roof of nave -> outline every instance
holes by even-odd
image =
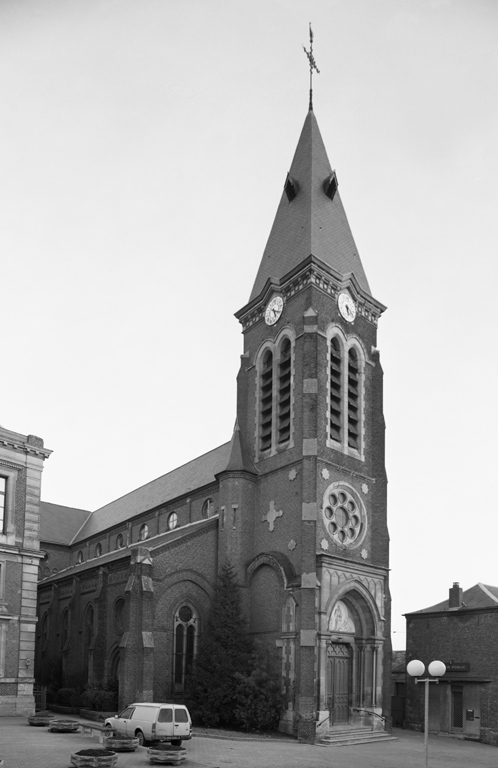
[[[142,486],[94,511],[81,523],[80,527],[66,543],[73,544],[97,534],[102,531],[129,520],[140,514],[191,492],[215,481],[215,475],[226,468],[230,453],[231,442],[227,442],[203,455]]]
[[[287,179],[296,195],[290,199],[284,189],[274,222],[251,294],[250,301],[256,299],[268,280],[278,281],[312,254],[343,276],[354,274],[360,287],[370,295],[370,289],[336,184],[337,180],[332,170],[314,113],[310,110],[307,114]],[[335,192],[326,191],[331,181]]]
[[[461,611],[467,609],[478,609],[494,607],[498,607],[498,587],[479,583],[462,592],[462,605],[457,608],[449,609],[449,599],[429,607],[412,613],[423,613],[440,612],[444,611],[453,612]]]
[[[74,508],[52,503],[41,501],[40,505],[40,541],[68,545],[91,514],[91,511]]]

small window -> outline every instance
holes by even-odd
[[[116,549],[119,549],[123,547],[123,533],[122,535],[121,533],[117,535],[116,540]]]
[[[130,719],[133,713],[135,708],[133,707],[128,707],[117,716],[121,719]]]
[[[212,516],[214,511],[214,504],[213,500],[210,498],[204,501],[202,508],[202,517],[204,518],[208,518]]]
[[[185,709],[181,708],[175,708],[175,723],[184,723],[188,722],[188,717]]]
[[[158,720],[158,722],[165,723],[169,723],[173,722],[173,710],[170,708],[162,708],[159,713]]]
[[[147,539],[148,537],[148,525],[145,523],[141,525],[139,532],[139,541],[143,541]]]
[[[45,567],[43,571],[44,578],[49,576],[51,572],[49,567]]]
[[[98,542],[95,548],[95,557],[100,557],[102,554],[102,544]]]
[[[169,516],[167,521],[168,529],[172,530],[177,527],[178,523],[178,517],[176,512],[172,512]]]
[[[78,552],[77,559],[77,563],[79,564],[83,563],[84,558],[83,553],[81,550]]]

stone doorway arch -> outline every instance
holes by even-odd
[[[382,713],[382,674],[383,624],[374,597],[362,583],[344,584],[331,598],[324,612],[325,624],[322,628],[320,654],[321,681],[319,707],[323,720],[328,719],[328,725],[333,727],[359,723],[375,727],[382,726],[382,719],[376,716]]]

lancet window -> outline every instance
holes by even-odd
[[[196,612],[190,604],[185,603],[180,606],[175,615],[174,626],[174,682],[175,692],[180,692],[185,690],[186,682],[191,672],[196,651],[198,627],[198,617]]]
[[[271,455],[290,446],[292,442],[293,396],[293,339],[288,335],[284,335],[275,342],[268,343],[260,354],[258,361],[258,410],[259,414],[258,429],[258,452],[260,456]]]
[[[363,399],[364,357],[359,345],[337,334],[331,336],[329,342],[329,399],[328,440],[330,446],[354,455],[362,455],[363,437],[362,408]]]

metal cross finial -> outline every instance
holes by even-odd
[[[319,74],[320,72],[316,64],[313,54],[313,34],[311,26],[311,22],[309,25],[310,44],[310,48],[309,52],[303,44],[303,49],[305,52],[309,62],[310,70],[310,87],[309,110],[312,111],[313,109],[312,94],[312,83],[313,69]]]

